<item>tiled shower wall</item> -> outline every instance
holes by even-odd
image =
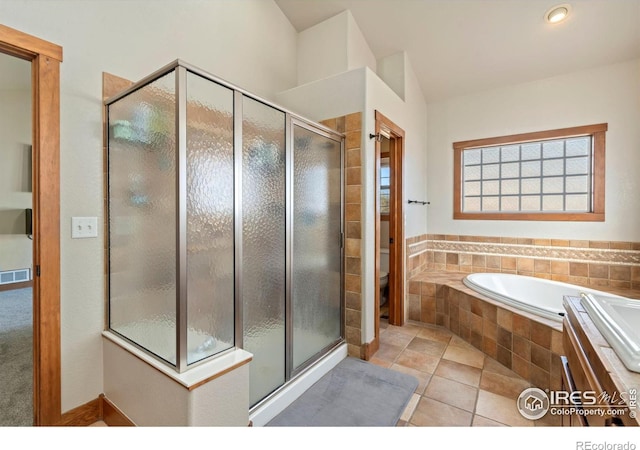
[[[322,124],[332,129],[345,134],[345,232],[346,236],[345,249],[345,300],[346,304],[345,315],[345,336],[348,347],[348,354],[357,357],[362,357],[362,341],[361,337],[362,329],[362,292],[361,288],[362,260],[361,254],[362,238],[361,230],[362,202],[361,138],[362,114],[358,112],[344,116],[321,121]]]
[[[409,279],[424,270],[452,271],[465,273],[482,272],[496,272],[520,274],[598,288],[627,289],[640,289],[640,242],[565,240],[426,234],[407,239],[407,271]]]

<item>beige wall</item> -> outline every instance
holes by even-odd
[[[637,197],[640,190],[640,150],[640,59],[627,62],[459,97],[428,105],[428,157],[427,186],[430,202],[427,228],[430,234],[465,235],[611,241],[640,241],[640,202]],[[453,220],[453,142],[607,122],[609,127],[606,136],[606,222],[554,222]]]

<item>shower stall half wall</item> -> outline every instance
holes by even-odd
[[[182,61],[175,61],[106,102],[108,117],[108,330],[181,373],[240,347],[253,355],[250,365],[250,404],[253,408],[344,341],[343,250],[343,136],[252,95]]]

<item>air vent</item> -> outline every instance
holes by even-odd
[[[0,285],[23,282],[31,280],[31,269],[27,268],[25,269],[20,269],[8,271],[4,271],[0,272]]]

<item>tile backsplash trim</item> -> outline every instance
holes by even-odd
[[[562,240],[425,234],[407,240],[407,265],[410,278],[420,272],[428,269],[471,273],[476,272],[494,272],[513,273],[597,287],[610,287],[620,289],[640,289],[640,242]]]
[[[560,260],[564,261],[588,263],[596,261],[600,263],[640,266],[640,251],[594,248],[563,247],[515,244],[489,243],[463,242],[436,240],[427,240],[426,251],[465,254],[493,255],[523,257],[538,259]]]

